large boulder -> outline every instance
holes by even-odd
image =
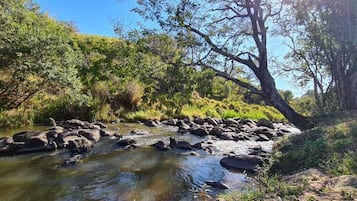
[[[221,158],[220,164],[227,169],[232,170],[244,171],[251,172],[255,172],[258,166],[262,165],[263,161],[263,160],[261,157],[252,155],[243,155],[239,156],[229,156],[222,159]]]
[[[46,150],[48,144],[47,133],[48,132],[42,131],[25,131],[23,132],[17,133],[12,136],[13,141],[15,142],[11,144],[16,147],[18,153],[23,153],[37,151]]]
[[[57,147],[60,148],[66,148],[72,152],[77,153],[84,153],[89,151],[93,146],[93,142],[89,140],[85,137],[80,135],[76,132],[75,131],[73,132],[67,131],[69,132],[66,132],[59,134],[57,138],[54,139],[54,143],[55,142]]]

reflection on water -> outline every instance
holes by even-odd
[[[148,146],[127,150],[120,149],[114,146],[112,140],[103,140],[76,166],[65,168],[58,168],[64,159],[68,158],[68,153],[51,154],[47,153],[37,153],[11,157],[0,157],[0,200],[33,200],[39,201],[58,200],[62,201],[81,200],[141,200],[145,201],[158,200],[193,200],[195,189],[201,189],[207,180],[222,181],[234,188],[239,188],[243,187],[247,179],[244,175],[230,172],[221,167],[219,163],[220,157],[207,155],[202,151],[199,156],[183,155],[180,151],[160,152]],[[176,135],[172,130],[149,129],[153,135],[142,138],[139,144],[147,145],[158,139],[167,140],[169,136]],[[188,140],[196,141],[201,140],[189,134],[180,138],[193,138]],[[213,188],[212,194],[223,192]],[[121,133],[125,129],[125,125],[121,125]],[[133,125],[127,129],[132,129]]]

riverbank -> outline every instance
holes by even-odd
[[[287,137],[274,145],[274,152],[271,161],[258,173],[257,180],[261,182],[259,187],[248,189],[247,191],[221,195],[222,200],[293,200],[356,200],[357,194],[357,123],[357,116],[355,111],[350,111],[339,114],[331,115],[327,118],[323,118],[319,119],[319,124],[313,129],[305,131],[301,134]]]
[[[262,118],[268,119],[275,122],[286,121],[282,114],[272,107],[266,105],[250,104],[243,101],[235,101],[226,99],[220,100],[221,101],[208,98],[202,98],[198,96],[192,98],[189,104],[184,104],[181,111],[178,113],[174,113],[171,109],[164,106],[159,107],[156,105],[150,106],[146,106],[143,104],[135,111],[119,111],[115,115],[107,110],[101,109],[90,108],[90,111],[85,110],[84,114],[78,114],[74,115],[73,112],[68,112],[69,109],[65,107],[45,107],[40,104],[32,104],[37,106],[31,106],[31,108],[26,108],[26,106],[16,109],[0,111],[0,128],[16,128],[35,125],[49,125],[48,119],[51,117],[57,120],[65,120],[74,118],[78,118],[82,120],[93,121],[100,121],[106,123],[118,122],[118,118],[128,122],[132,122],[152,120],[161,120],[187,117],[191,118],[195,117],[199,117],[203,118],[207,117],[218,118],[248,118],[254,120],[258,120]],[[79,109],[74,110],[77,112],[83,111]]]

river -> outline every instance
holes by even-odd
[[[121,134],[129,136],[130,130],[137,129],[144,129],[150,132],[148,136],[130,136],[138,141],[138,148],[128,150],[117,147],[111,138],[99,141],[92,150],[76,165],[68,167],[61,167],[60,164],[69,157],[69,153],[64,151],[58,151],[42,153],[34,153],[9,157],[0,157],[0,201],[20,201],[27,200],[40,201],[56,200],[60,201],[81,200],[141,200],[145,201],[156,200],[204,200],[208,196],[214,197],[221,193],[229,192],[233,190],[239,190],[253,184],[252,179],[245,174],[229,171],[222,167],[219,162],[223,155],[219,154],[208,154],[203,150],[199,150],[192,156],[190,151],[184,151],[176,149],[166,152],[161,152],[149,146],[160,139],[166,143],[171,135],[180,140],[186,140],[192,143],[201,142],[203,138],[188,134],[178,134],[175,127],[149,128],[139,124],[132,124],[120,123],[111,125],[110,129],[117,130]],[[216,146],[233,150],[225,150],[245,153],[248,146],[254,146],[257,142],[244,142],[238,143],[226,141]],[[221,181],[231,189],[225,190],[207,186],[205,181]],[[18,130],[1,130],[0,136],[8,136],[13,134]],[[271,149],[273,142],[258,143],[266,149]],[[23,128],[20,130],[39,129],[47,129],[43,127]]]

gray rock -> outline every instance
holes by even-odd
[[[207,136],[209,134],[207,130],[203,128],[198,128],[190,130],[190,133],[194,135],[196,135],[202,137]]]
[[[104,137],[114,137],[112,136],[118,137],[122,137],[118,132],[114,131],[112,131],[101,129],[100,131],[100,135]]]
[[[220,136],[224,131],[224,129],[219,127],[215,127],[208,133],[211,135],[216,136]]]
[[[83,136],[77,135],[69,135],[62,138],[63,142],[64,148],[66,148],[72,152],[77,153],[84,153],[90,151],[90,150],[93,146],[93,142],[92,142]]]
[[[95,129],[79,129],[78,132],[79,135],[83,136],[89,140],[96,142],[98,142],[99,141],[101,136],[100,131],[101,130]]]
[[[220,136],[216,136],[219,138],[223,140],[234,140],[233,136],[237,134],[233,132],[222,132]]]
[[[154,143],[156,144],[150,145],[157,149],[161,151],[168,151],[170,148],[166,146],[164,142],[162,141],[157,141],[159,142]]]
[[[69,129],[81,129],[79,128],[88,129],[100,129],[100,126],[92,124],[86,121],[82,121],[77,119],[73,119],[69,120],[66,120],[63,125],[64,128]]]
[[[201,125],[202,125],[206,122],[201,118],[199,117],[195,117],[193,121],[195,123]]]
[[[210,125],[214,126],[218,126],[218,122],[216,120],[212,118],[206,118],[205,121],[206,122]]]
[[[99,126],[101,130],[102,129],[107,128],[107,127],[104,123],[100,122],[96,122],[92,124]]]
[[[28,149],[28,151],[37,151],[46,149],[47,145],[48,145],[47,132],[43,131],[26,131],[22,132],[14,134],[12,138],[13,138],[14,142],[23,142],[24,144],[23,150],[18,150],[21,152],[27,152],[26,149],[27,147]]]
[[[231,170],[235,170],[251,172],[255,172],[257,168],[257,166],[259,166],[263,164],[263,160],[262,158],[258,156],[242,155],[240,156],[229,156],[222,159],[221,158],[220,164],[225,168]]]
[[[145,121],[144,124],[145,125],[149,127],[159,127],[160,123],[159,121],[153,120],[147,120],[149,121]]]
[[[239,123],[239,122],[231,118],[227,118],[229,119],[223,119],[223,123],[227,125],[228,126],[238,127]]]
[[[79,154],[77,154],[66,160],[59,166],[62,167],[67,167],[76,165],[81,159],[83,157]]]
[[[131,130],[130,133],[132,135],[147,135],[151,134],[147,131],[146,130],[134,129],[135,130]]]
[[[167,119],[166,125],[173,126],[177,126],[178,120],[176,119],[169,119],[168,121]]]
[[[130,138],[126,138],[126,139],[119,140],[117,143],[117,145],[121,146],[125,146],[132,145],[136,144],[138,142],[135,140]]]
[[[258,138],[259,137],[256,141],[268,141],[271,139],[264,134],[258,134]]]
[[[170,142],[169,147],[171,148],[175,148],[177,145],[177,140],[176,142],[175,138],[170,137],[169,140]]]
[[[257,123],[257,126],[262,126],[273,129],[275,128],[272,122],[266,119],[259,119]]]
[[[185,141],[177,141],[176,148],[181,149],[188,150],[192,150],[193,147],[192,146],[189,142]]]

